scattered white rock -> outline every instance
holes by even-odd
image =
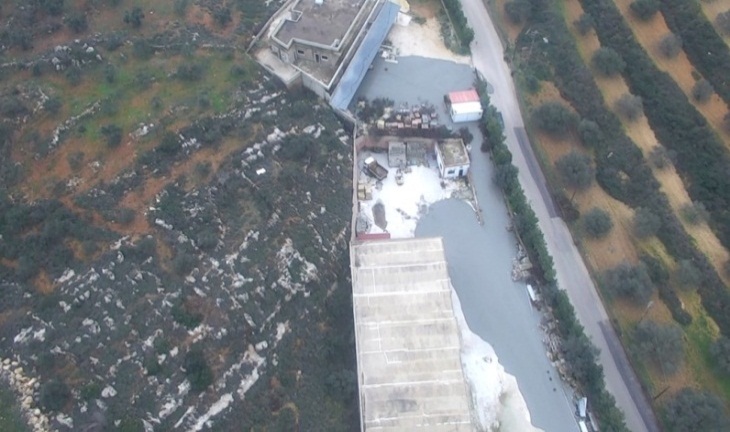
[[[110,398],[116,396],[117,392],[111,385],[109,385],[103,389],[100,395],[104,398]]]

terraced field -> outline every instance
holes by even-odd
[[[711,213],[708,221],[688,218],[688,210],[698,198],[697,175],[679,157],[677,164],[657,162],[657,154],[672,155],[682,138],[668,133],[659,107],[675,104],[697,121],[696,126],[710,147],[696,148],[695,152],[717,152],[716,164],[724,165],[730,148],[730,137],[724,123],[728,105],[714,92],[699,99],[694,96],[696,83],[705,78],[681,48],[671,55],[664,55],[659,47],[670,31],[660,10],[644,21],[636,19],[629,0],[617,0],[614,7],[609,1],[565,0],[554,8],[533,6],[531,15],[523,27],[510,23],[504,33],[515,47],[514,64],[519,77],[532,76],[541,79],[539,91],[526,81],[520,82],[527,112],[548,101],[556,101],[570,107],[579,118],[597,123],[601,144],[583,143],[577,130],[559,139],[533,126],[534,144],[554,191],[567,188],[555,167],[556,161],[573,150],[592,157],[598,182],[575,194],[574,205],[581,214],[597,206],[607,212],[614,225],[606,236],[598,239],[587,237],[580,219],[572,224],[573,233],[596,277],[602,282],[606,271],[623,262],[648,266],[655,291],[649,303],[639,303],[626,296],[616,295],[607,281],[601,284],[604,296],[635,367],[669,430],[677,430],[673,411],[666,411],[681,388],[702,388],[721,396],[726,406],[730,405],[730,378],[717,364],[724,360],[711,353],[710,346],[718,339],[730,334],[725,319],[728,301],[728,248],[723,242],[725,220],[719,207]],[[680,329],[684,341],[679,349],[684,360],[678,368],[669,374],[640,346],[641,331],[648,323]],[[603,46],[615,49],[629,64],[616,76],[604,76],[592,64],[593,54]],[[646,206],[661,216],[663,229],[643,239],[636,235],[634,216],[638,208]],[[644,114],[630,120],[617,109],[617,100],[628,93],[644,97]],[[698,289],[687,289],[685,273],[688,259],[699,266],[703,281]],[[722,10],[721,2],[700,2],[710,21]],[[649,75],[664,73],[654,81],[667,86],[653,93],[646,91]],[[597,28],[578,31],[577,20],[596,23]],[[535,40],[550,40],[538,53],[533,52]],[[502,21],[509,21],[502,4],[497,14]],[[730,174],[726,171],[717,173],[718,181],[725,182]],[[585,17],[584,6],[589,6],[594,18]],[[651,100],[658,91],[663,105]],[[632,183],[642,183],[641,190],[633,190]],[[616,26],[619,19],[630,32]],[[654,69],[637,65],[652,63]],[[723,77],[707,76],[714,82]],[[716,199],[705,193],[702,199]]]

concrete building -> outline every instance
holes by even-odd
[[[476,90],[472,89],[469,90],[450,92],[447,97],[447,103],[449,108],[449,112],[453,122],[455,123],[475,121],[479,120],[482,116],[483,110],[479,96]]]
[[[444,432],[475,431],[469,388],[462,369],[460,335],[453,309],[450,283],[442,240],[438,238],[362,241],[351,244],[351,262],[361,420],[361,431],[415,431]]]
[[[445,139],[437,143],[436,148],[436,158],[440,174],[442,178],[455,178],[467,175],[470,165],[469,156],[462,139],[451,139]]]
[[[303,85],[331,102],[334,107],[345,111],[399,13],[400,6],[388,0],[294,0],[286,3],[271,22],[267,32],[266,46],[256,53],[256,58],[261,64],[279,77],[288,86]]]

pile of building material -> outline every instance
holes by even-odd
[[[440,125],[438,121],[438,114],[435,107],[432,105],[423,104],[425,105],[416,105],[412,107],[403,106],[396,109],[392,107],[386,107],[383,116],[376,121],[376,127],[381,130],[410,129],[432,129],[436,128]]]
[[[372,200],[372,185],[369,183],[358,183],[357,194],[358,200],[363,201],[367,201]]]

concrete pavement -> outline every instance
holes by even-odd
[[[603,367],[607,389],[615,398],[620,409],[624,412],[629,429],[636,432],[653,432],[659,430],[646,398],[638,385],[634,372],[621,361],[622,351],[612,327],[604,325],[608,320],[608,315],[597,293],[596,288],[563,220],[558,217],[552,217],[538,181],[530,169],[531,164],[520,145],[515,130],[524,126],[510,70],[503,58],[504,51],[494,26],[482,0],[461,0],[464,12],[475,34],[472,50],[473,65],[494,88],[490,101],[503,113],[508,147],[513,155],[513,162],[519,170],[519,180],[538,218],[549,251],[553,258],[559,286],[565,289],[588,336],[600,351],[599,359]]]

